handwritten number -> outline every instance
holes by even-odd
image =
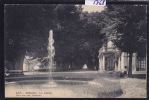
[[[94,4],[93,2],[94,5],[96,1],[96,5],[100,2],[98,0],[94,0]]]
[[[107,0],[99,0],[101,1],[97,0],[94,0],[94,3],[92,4],[98,5],[99,4],[100,5],[104,5],[104,2]],[[96,3],[97,4],[95,4],[95,3]]]

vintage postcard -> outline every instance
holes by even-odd
[[[147,45],[147,5],[143,4],[107,4],[104,6],[65,4],[6,4],[4,7],[4,30],[5,60],[4,58],[5,66],[5,98],[147,98],[147,83],[146,79],[147,71],[147,55],[146,51]]]

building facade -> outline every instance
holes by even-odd
[[[125,52],[121,52],[114,44],[111,40],[109,41],[108,41],[106,45],[103,45],[101,49],[99,51],[99,71],[101,72],[107,70],[107,71],[112,70],[119,72],[119,71],[121,72],[125,70],[129,67],[129,54],[128,54]],[[146,74],[147,67],[147,63],[146,58],[144,58],[137,56],[137,53],[133,53],[132,60],[132,74]]]
[[[26,72],[34,71],[35,68],[36,70],[37,66],[39,70],[39,66],[41,65],[41,62],[37,59],[32,59],[32,57],[26,56],[25,56],[23,64],[23,71],[28,71]]]

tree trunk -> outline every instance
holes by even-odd
[[[59,66],[58,69],[59,67],[58,71],[63,71],[63,68],[61,60],[59,63]]]
[[[128,73],[128,77],[131,77],[132,75],[132,57],[133,53],[129,53],[129,64]]]
[[[13,58],[12,63],[12,68],[9,69],[15,70],[15,62]]]
[[[20,57],[17,58],[15,62],[15,67],[14,65],[15,69],[16,70],[22,70],[23,72],[23,63],[25,55],[26,54],[21,54]]]
[[[73,63],[71,59],[70,66],[71,70],[73,70]]]
[[[72,60],[70,63],[70,67],[72,68]]]
[[[17,56],[14,62],[13,67],[15,69],[12,69],[16,71],[10,73],[9,75],[12,76],[19,76],[24,75],[23,72],[23,64],[25,55],[26,54],[22,52],[19,56]]]

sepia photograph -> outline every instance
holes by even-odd
[[[5,98],[147,98],[147,4],[106,4],[106,6],[96,6],[76,4],[4,4],[4,64]]]

